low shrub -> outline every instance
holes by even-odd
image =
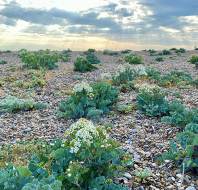
[[[163,51],[162,49],[162,55],[171,55],[171,52],[168,50],[164,49]]]
[[[193,55],[189,61],[190,63],[195,65],[196,69],[198,69],[198,56],[194,55]]]
[[[87,55],[86,56],[87,61],[91,64],[99,64],[100,62],[100,61],[95,54],[96,53],[90,52],[88,51]]]
[[[182,71],[171,71],[171,72],[166,74],[162,76],[161,77],[160,82],[159,80],[159,85],[162,86],[171,86],[182,85],[186,85],[191,84],[193,80],[190,74],[186,73]]]
[[[161,155],[160,160],[161,161],[167,160],[171,160],[175,162],[181,169],[181,171],[189,172],[190,171],[194,173],[196,176],[198,173],[198,160],[197,162],[198,154],[198,133],[196,133],[192,132],[188,130],[183,132],[182,132],[177,135],[176,139],[171,141],[169,150]]]
[[[151,67],[147,67],[149,68],[146,68],[146,72],[148,77],[149,78],[156,81],[160,81],[161,79],[161,73],[156,69]]]
[[[118,91],[109,84],[104,82],[96,83],[91,86],[88,84],[84,82],[81,83],[74,86],[73,93],[66,101],[62,101],[59,105],[58,110],[58,115],[59,117],[68,118],[75,118],[73,119],[84,117],[90,118],[94,119],[99,117],[101,115],[109,112],[111,108],[112,105],[117,101],[118,95]]]
[[[88,61],[86,58],[80,56],[78,57],[77,58],[74,63],[74,71],[83,72],[88,72],[96,69],[97,68],[90,63]]]
[[[148,51],[150,55],[151,56],[152,56],[156,55],[157,51],[153,49],[149,49]]]
[[[8,63],[4,60],[0,60],[0,65],[4,65]]]
[[[129,63],[130,64],[143,64],[143,60],[142,57],[136,55],[130,54],[128,56],[127,54],[124,58],[125,62]]]
[[[164,58],[162,57],[157,57],[156,56],[155,61],[159,62],[163,62],[164,60]]]
[[[51,52],[48,50],[43,50],[36,52],[29,52],[26,50],[20,50],[19,55],[21,59],[24,64],[25,67],[29,69],[49,69],[49,70],[53,69],[57,67],[56,63],[57,63],[59,59],[59,55],[56,53]]]
[[[185,53],[187,51],[183,48],[178,48],[180,49],[177,49],[176,48],[175,53],[179,54],[180,53]]]
[[[167,114],[168,112],[168,102],[165,97],[165,93],[158,87],[154,86],[148,86],[140,89],[140,91],[137,96],[137,108],[145,114],[149,116],[162,116]]]
[[[128,54],[133,50],[127,49],[123,50],[120,52],[123,54]]]
[[[198,124],[198,110],[194,109],[189,109],[184,106],[181,102],[177,101],[174,101],[169,104],[169,115],[162,118],[162,121],[172,125],[175,126],[179,127],[183,129],[185,128],[187,124],[192,123]]]
[[[0,113],[11,112],[15,112],[13,113],[20,111],[27,111],[31,110],[40,109],[46,108],[46,104],[41,103],[37,103],[32,100],[28,100],[20,99],[16,97],[12,96],[9,96],[5,97],[6,98],[0,100]]]
[[[119,52],[117,51],[108,50],[104,50],[103,53],[105,55],[114,56],[119,55]]]
[[[37,154],[33,155],[28,164],[28,166],[6,167],[0,170],[0,189],[5,190],[18,190],[41,189],[59,190],[64,189],[70,189],[82,190],[93,189],[116,190],[128,190],[128,188],[113,182],[114,177],[118,177],[120,173],[125,171],[126,167],[130,167],[132,164],[131,156],[125,153],[120,147],[119,143],[108,137],[106,129],[102,126],[95,126],[92,122],[85,119],[79,119],[76,123],[72,124],[65,134],[65,138],[62,140],[57,140],[47,145],[48,152],[44,154]]]

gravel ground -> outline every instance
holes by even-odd
[[[6,114],[0,115],[0,144],[9,143],[15,143],[22,140],[40,139],[44,139],[48,140],[63,136],[65,130],[75,121],[69,120],[57,119],[55,113],[57,105],[62,99],[66,98],[74,85],[82,80],[86,80],[91,83],[100,79],[102,73],[110,72],[115,73],[123,62],[120,56],[105,56],[100,52],[97,53],[102,63],[98,67],[99,69],[92,72],[81,74],[73,71],[73,61],[77,55],[81,54],[81,52],[72,52],[70,62],[66,63],[58,63],[59,67],[52,71],[48,71],[46,75],[47,83],[43,89],[30,90],[17,88],[12,86],[13,82],[19,79],[23,79],[27,71],[22,69],[22,64],[15,51],[11,53],[0,53],[0,58],[8,62],[6,65],[0,65],[0,79],[7,77],[6,85],[0,86],[0,97],[7,95],[13,95],[24,98],[31,97],[35,100],[45,102],[49,104],[48,108],[44,110],[39,110],[28,112],[21,112],[14,114]],[[159,119],[146,117],[135,109],[132,113],[123,115],[116,112],[103,117],[100,122],[106,125],[110,123],[114,126],[111,131],[111,136],[121,142],[123,146],[128,152],[133,153],[135,162],[134,169],[149,168],[152,172],[152,176],[139,184],[134,176],[134,171],[128,171],[120,181],[126,183],[134,189],[146,189],[151,190],[176,189],[180,190],[190,188],[189,190],[194,190],[198,189],[198,179],[187,174],[182,177],[181,171],[177,170],[171,162],[166,162],[162,165],[158,165],[155,161],[156,156],[167,149],[169,140],[175,136],[177,129],[161,123]],[[165,56],[165,61],[158,63],[154,61],[155,57],[150,55],[145,51],[135,52],[144,57],[145,66],[152,66],[164,73],[174,70],[174,69],[188,72],[194,77],[198,77],[198,71],[190,64],[187,61],[191,55],[198,54],[198,51],[189,51],[179,56],[176,54]],[[193,88],[183,89],[174,88],[168,89],[169,94],[177,92],[181,95],[182,100],[188,107],[198,107],[198,89]],[[136,92],[132,90],[130,93],[120,94],[120,102],[135,104]]]

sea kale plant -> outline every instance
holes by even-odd
[[[4,60],[0,60],[0,65],[4,65],[8,63]]]
[[[92,71],[96,69],[96,67],[91,64],[85,57],[80,56],[78,57],[77,57],[74,63],[74,71],[83,72],[81,73]]]
[[[29,69],[45,69],[49,70],[53,69],[57,67],[56,63],[57,63],[59,59],[59,55],[48,50],[41,50],[37,52],[29,52],[26,50],[21,50],[19,53],[19,55],[21,59],[24,64],[24,68],[25,67]]]
[[[58,115],[59,117],[68,118],[74,118],[74,119],[83,117],[92,118],[97,118],[101,115],[109,112],[113,104],[117,101],[118,95],[118,90],[110,85],[110,84],[103,82],[96,83],[91,86],[87,83],[83,82],[78,84],[74,85],[73,93],[68,99],[61,102],[60,103],[58,109]]]
[[[162,89],[156,86],[148,86],[147,84],[147,86],[140,88],[139,92],[136,99],[137,99],[137,106],[140,111],[149,116],[162,116],[167,114],[168,112],[168,102],[166,99],[165,95],[166,95],[164,91],[162,91]]]
[[[177,134],[177,135],[176,139],[171,141],[169,150],[161,155],[160,158],[161,161],[167,160],[171,160],[175,162],[181,169],[183,172],[187,172],[191,171],[193,173],[197,176],[198,174],[198,125],[196,124],[190,123],[192,124],[187,125],[184,131]]]
[[[96,55],[95,56],[95,51],[94,51],[91,49],[89,49],[86,53],[85,51],[87,61],[91,64],[99,64],[100,62],[100,61]]]
[[[143,64],[143,60],[142,57],[141,57],[137,55],[131,54],[129,54],[124,57],[125,62],[129,63],[130,64]]]
[[[181,102],[177,101],[171,101],[173,102],[169,103],[169,115],[162,118],[162,121],[172,125],[174,126],[181,127],[179,128],[184,129],[189,123],[193,123],[198,124],[198,110],[196,109],[190,109],[185,107]]]
[[[0,100],[0,113],[10,112],[8,113],[15,112],[13,113],[20,111],[26,111],[40,109],[46,108],[47,105],[43,103],[39,103],[32,101],[34,100],[28,99],[20,99],[14,96],[8,96]]]
[[[92,122],[85,119],[79,119],[76,123],[72,124],[65,134],[65,138],[62,140],[57,140],[47,145],[46,145],[49,152],[45,153],[32,155],[32,157],[27,165],[16,166],[11,166],[0,169],[0,190],[30,190],[34,189],[43,190],[47,189],[52,190],[85,190],[89,189],[114,190],[128,190],[128,188],[113,182],[114,178],[119,176],[126,168],[131,166],[133,162],[130,155],[126,154],[120,147],[119,143],[108,136],[106,129],[102,126],[95,126]]]
[[[198,56],[194,55],[193,55],[189,61],[190,63],[195,65],[196,69],[198,69]]]

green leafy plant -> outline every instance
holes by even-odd
[[[162,121],[172,125],[175,126],[179,127],[183,129],[185,128],[187,124],[192,123],[198,123],[198,110],[194,109],[189,109],[184,106],[181,102],[177,101],[174,101],[169,104],[169,115],[162,118]]]
[[[37,103],[32,100],[28,100],[20,99],[16,97],[12,96],[9,96],[5,97],[6,98],[0,100],[0,113],[9,112],[10,112],[27,111],[37,109],[42,109],[46,108],[46,104],[41,103]]]
[[[178,48],[180,49],[175,49],[175,53],[179,54],[180,53],[185,53],[187,51],[183,48]]]
[[[92,189],[111,190],[128,190],[127,187],[114,183],[113,179],[126,170],[126,168],[131,166],[133,163],[131,156],[125,153],[120,147],[119,143],[108,136],[106,129],[102,126],[96,126],[90,121],[82,118],[70,126],[70,128],[66,131],[64,140],[56,140],[51,143],[46,144],[45,148],[50,151],[33,155],[28,164],[28,167],[20,165],[16,167],[14,166],[6,167],[0,170],[0,190],[31,190],[33,189],[44,190],[48,189],[53,190],[69,189],[82,190]]]
[[[138,179],[139,177],[140,182],[144,182],[142,181],[146,179],[151,176],[152,176],[152,172],[147,168],[143,169],[135,171],[135,175]]]
[[[132,112],[135,108],[136,107],[130,104],[117,104],[116,109],[118,112],[125,114],[127,114],[131,112]]]
[[[196,69],[198,69],[198,56],[194,55],[193,55],[189,61],[190,63],[195,65]]]
[[[53,69],[57,67],[56,63],[57,63],[59,59],[59,55],[56,53],[51,52],[48,50],[41,50],[37,52],[29,52],[26,50],[21,50],[19,53],[19,55],[21,59],[24,64],[25,67],[29,69],[49,69],[49,70]]]
[[[163,49],[160,55],[171,55],[171,52],[168,50],[164,49],[164,51]]]
[[[78,57],[77,58],[74,63],[74,71],[83,72],[88,72],[96,69],[97,68],[90,63],[89,62],[86,58],[80,56]]]
[[[193,80],[190,74],[187,73],[182,71],[171,71],[171,72],[166,74],[162,76],[161,76],[160,80],[158,84],[161,86],[171,86],[182,85],[186,85],[191,84]]]
[[[143,60],[142,57],[132,54],[128,54],[130,55],[126,55],[124,58],[125,61],[130,64],[143,64]]]
[[[87,51],[89,52],[85,53],[87,54],[86,57],[87,61],[91,64],[99,64],[100,62],[100,61],[97,57],[94,52]]]
[[[123,54],[128,54],[133,50],[127,49],[123,50],[120,52]]]
[[[8,63],[4,60],[0,60],[0,65],[4,65]]]
[[[68,118],[77,118],[84,117],[93,118],[97,118],[101,115],[110,111],[112,105],[117,101],[118,95],[118,91],[108,83],[102,82],[94,84],[90,87],[89,84],[82,82],[84,83],[77,84],[74,88],[73,93],[66,101],[62,101],[59,105],[58,110],[58,115],[59,117]]]
[[[162,57],[157,57],[156,56],[155,61],[159,62],[163,62],[164,60],[164,58]]]
[[[144,113],[149,116],[162,116],[167,114],[168,112],[168,102],[165,97],[165,93],[158,87],[151,87],[147,86],[147,87],[142,88],[138,94],[136,100],[137,98],[137,105],[138,109]]]
[[[198,173],[198,134],[192,132],[188,130],[183,132],[182,132],[177,135],[176,139],[171,141],[169,150],[161,155],[159,160],[162,161],[167,160],[171,160],[175,162],[181,169],[183,171],[192,171],[196,176]]]
[[[147,67],[149,68],[146,68],[147,77],[150,79],[157,81],[160,81],[161,79],[161,75],[160,71],[159,71],[156,69],[151,67]]]

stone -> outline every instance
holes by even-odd
[[[125,172],[123,176],[127,178],[128,179],[132,179],[132,175],[130,173],[126,172]]]
[[[193,186],[190,186],[185,189],[186,190],[195,190],[197,189]]]

